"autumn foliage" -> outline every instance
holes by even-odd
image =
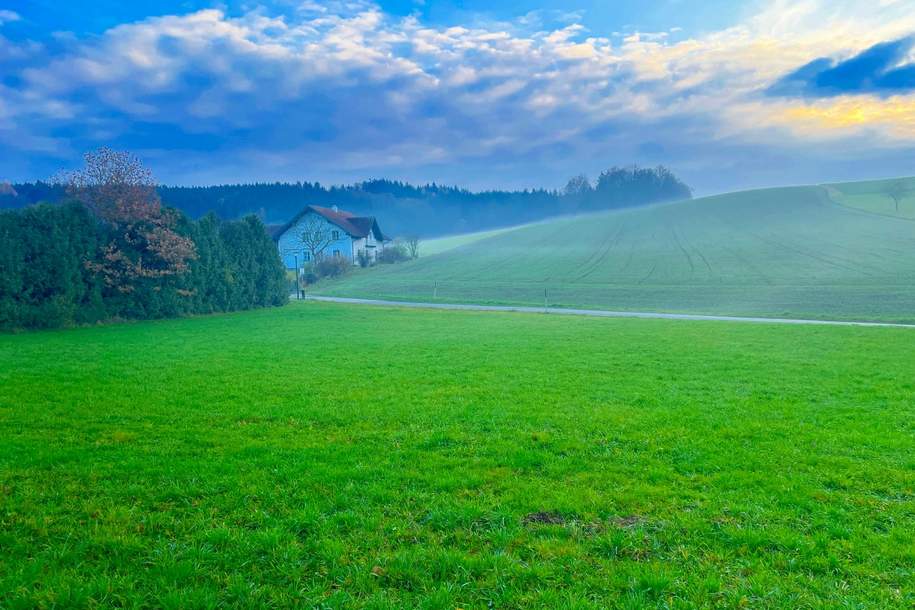
[[[82,203],[110,228],[111,238],[98,260],[87,262],[91,269],[103,277],[106,285],[122,292],[135,291],[138,282],[187,273],[189,262],[197,257],[195,245],[191,239],[175,232],[178,216],[175,211],[163,209],[150,171],[143,166],[138,159],[128,153],[103,148],[85,155],[85,167],[66,176],[66,191],[71,198]]]
[[[228,222],[211,215],[195,221],[161,204],[150,172],[131,154],[104,149],[86,155],[84,168],[58,178],[65,186],[70,201],[56,205],[41,204],[14,211],[0,212],[0,328],[29,328],[62,326],[118,318],[144,319],[235,310],[284,304],[288,298],[285,274],[274,243],[257,217]]]

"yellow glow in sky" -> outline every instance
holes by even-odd
[[[824,135],[844,135],[848,132],[864,129],[878,129],[893,138],[907,139],[915,138],[915,96],[896,96],[887,99],[873,98],[854,98],[848,97],[818,102],[814,104],[790,107],[783,112],[783,119],[797,129],[806,132],[818,132]]]

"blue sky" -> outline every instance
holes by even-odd
[[[511,22],[537,11],[547,24],[562,25],[573,15],[596,32],[610,33],[614,31],[632,30],[655,31],[669,28],[672,21],[688,31],[698,33],[717,30],[733,24],[752,11],[753,3],[728,0],[631,0],[572,2],[553,0],[542,2],[494,2],[490,0],[442,1],[384,0],[375,4],[387,14],[401,17],[415,15],[430,25],[456,25],[485,22]],[[256,2],[232,0],[221,2],[201,0],[138,0],[130,3],[119,0],[93,0],[90,11],[82,2],[61,2],[57,0],[13,0],[9,8],[28,18],[28,22],[20,24],[23,28],[31,28],[34,36],[40,37],[63,30],[81,33],[100,33],[119,24],[141,20],[148,17],[187,13],[208,8],[218,8],[230,15],[239,16],[249,11],[258,9],[273,15],[293,15],[303,2],[288,1]],[[316,3],[332,8],[334,3]]]
[[[884,0],[867,4],[843,0],[776,0],[769,2],[657,0],[510,2],[408,0],[153,2],[14,0],[0,7],[0,181],[42,178],[75,165],[83,151],[103,145],[136,151],[164,182],[184,184],[274,180],[344,182],[375,177],[463,184],[475,188],[561,186],[570,175],[630,163],[668,165],[703,193],[757,186],[915,174],[915,0]]]

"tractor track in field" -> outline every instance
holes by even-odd
[[[403,308],[464,311],[502,312],[551,314],[614,318],[656,319],[694,321],[712,321],[793,325],[864,327],[903,328],[915,329],[915,324],[888,323],[876,322],[824,320],[709,315],[650,312],[600,310],[546,307],[485,305],[447,303],[427,303],[419,302],[337,297],[307,296],[305,300],[309,301],[371,306],[382,306]]]
[[[633,240],[630,246],[629,250],[628,255],[624,264],[620,271],[623,272],[627,272],[629,269],[631,264],[634,257],[636,245],[636,241]]]
[[[585,263],[584,268],[580,274],[573,279],[577,280],[582,280],[594,273],[600,266],[609,254],[616,246],[620,241],[625,229],[625,224],[621,224],[615,234],[608,238],[589,260]]]
[[[831,266],[835,268],[862,274],[869,276],[873,276],[873,274],[864,269],[853,267],[836,260],[814,253],[808,252],[801,248],[784,243],[780,240],[753,232],[748,232],[748,234],[765,243],[776,246],[804,257],[812,259]]]
[[[689,265],[691,274],[695,274],[695,265],[692,257],[683,245],[675,228],[671,226],[671,231],[674,238],[676,244],[679,249],[686,258]]]
[[[700,248],[699,248],[694,245],[690,244],[690,246],[703,263],[711,275],[714,275],[714,271],[711,265],[705,256],[702,252]]]
[[[651,278],[655,271],[657,267],[657,262],[653,262],[651,267],[647,274],[639,280],[638,284],[641,285]]]
[[[757,275],[765,284],[770,286],[775,284],[772,279],[760,270],[760,268],[753,261],[741,254],[739,250],[731,247],[723,246],[723,251],[730,254],[740,263],[745,267]]]

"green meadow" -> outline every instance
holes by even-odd
[[[893,205],[882,182],[747,191],[671,204],[560,219],[460,241],[432,242],[418,261],[360,271],[341,280],[319,283],[312,290],[322,295],[403,300],[509,304],[755,316],[900,321],[915,322],[915,219],[906,217],[915,201],[910,190],[903,199],[899,217],[886,213]]]
[[[843,183],[826,186],[830,199],[844,206],[886,216],[915,220],[915,178],[897,179]],[[896,207],[896,202],[888,193],[893,190],[893,186],[899,189],[898,211]]]
[[[911,608],[915,602],[915,330],[900,328],[826,327],[589,318],[527,314],[407,310],[310,303],[237,314],[0,336],[0,606],[7,608],[140,607],[493,608]]]

